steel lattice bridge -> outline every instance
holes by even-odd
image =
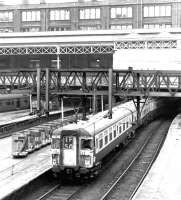
[[[181,71],[160,71],[152,70],[148,71],[142,70],[131,70],[133,69],[125,70],[99,69],[65,69],[55,70],[46,68],[48,69],[43,69],[29,70],[25,69],[13,70],[0,70],[0,83],[1,93],[3,93],[7,90],[11,90],[26,91],[33,93],[47,94],[70,95],[108,95],[111,89],[111,95],[127,97],[125,96],[136,97],[181,97]]]

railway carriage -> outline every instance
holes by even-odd
[[[12,147],[13,157],[23,157],[27,156],[28,152],[27,153],[28,143],[27,136],[22,132],[16,132],[18,133],[14,133],[12,136]]]
[[[137,113],[133,102],[131,101],[118,106],[113,108],[113,112],[112,119],[106,118],[106,112],[100,113],[93,116],[87,121],[79,121],[77,124],[73,123],[55,130],[53,133],[52,138],[51,152],[52,154],[52,169],[55,174],[72,174],[78,177],[82,175],[88,175],[93,176],[97,174],[101,166],[102,160],[105,156],[109,154],[113,149],[121,144],[126,145],[130,139],[134,136],[135,129],[138,127],[137,120]],[[142,124],[149,116],[153,116],[157,108],[157,101],[149,100],[145,105],[142,116],[141,114]]]
[[[27,109],[31,106],[30,105],[29,95],[23,94],[0,94],[0,112],[15,111],[13,110]]]
[[[51,143],[51,137],[53,130],[54,130],[61,126],[61,121],[58,119],[44,124],[38,125],[34,127],[21,131],[12,134],[12,156],[15,158],[20,157],[24,157],[28,155],[28,153],[30,153],[43,147]]]

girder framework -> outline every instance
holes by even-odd
[[[116,74],[117,80],[115,93],[125,96],[159,96],[166,96],[171,97],[176,96],[181,97],[181,72],[167,71],[130,71],[125,73],[116,71]]]
[[[143,40],[131,41],[127,40],[129,41],[116,41],[114,45],[115,50],[120,49],[168,49],[177,48],[177,40]]]
[[[39,81],[40,92],[44,94],[47,92],[54,94],[67,95],[91,95],[95,94],[102,95],[108,95],[109,79],[109,69],[69,69],[53,70],[47,69],[29,70],[21,69],[19,70],[0,71],[0,86],[1,90],[7,89],[7,88],[12,90],[16,89],[23,90],[29,90],[36,93],[37,85],[37,81]],[[126,96],[130,96],[134,97],[139,96],[154,96],[181,97],[181,72],[177,71],[141,71],[127,70],[123,71],[117,70],[113,70],[112,79],[113,95]],[[39,75],[37,79],[38,70],[40,70]]]
[[[114,46],[112,45],[107,45],[102,44],[98,45],[84,45],[76,46],[78,45],[66,46],[38,46],[38,45],[34,47],[1,47],[0,50],[0,55],[38,55],[57,54],[113,54],[114,52]]]
[[[128,41],[123,40],[121,41],[115,41],[109,42],[109,44],[104,43],[90,44],[82,44],[78,45],[74,44],[70,45],[66,45],[44,46],[38,46],[40,45],[32,46],[18,46],[4,47],[0,47],[0,56],[3,55],[3,56],[10,55],[44,55],[51,54],[49,55],[56,54],[108,54],[113,54],[115,50],[122,49],[173,49],[177,48],[177,40],[131,40],[133,41],[127,40]]]

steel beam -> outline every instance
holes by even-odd
[[[46,72],[46,96],[45,94],[46,102],[46,107],[45,110],[46,108],[46,113],[49,114],[49,91],[50,77],[49,70],[47,67]]]
[[[37,111],[40,112],[41,110],[41,69],[39,68],[37,68]]]
[[[111,67],[109,70],[109,79],[108,94],[109,108],[109,117],[111,120],[112,116],[112,103],[113,93],[112,89],[113,83],[113,71]]]

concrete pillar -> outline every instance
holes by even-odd
[[[15,9],[13,14],[14,14],[13,20],[14,28],[14,32],[20,32],[21,30],[21,20],[22,22],[21,17],[21,10],[19,9]]]
[[[71,22],[71,24],[70,22],[71,26],[71,30],[78,30],[79,28],[79,11],[78,7],[72,7],[70,11],[71,13],[71,17],[70,15],[71,19],[70,18]]]

